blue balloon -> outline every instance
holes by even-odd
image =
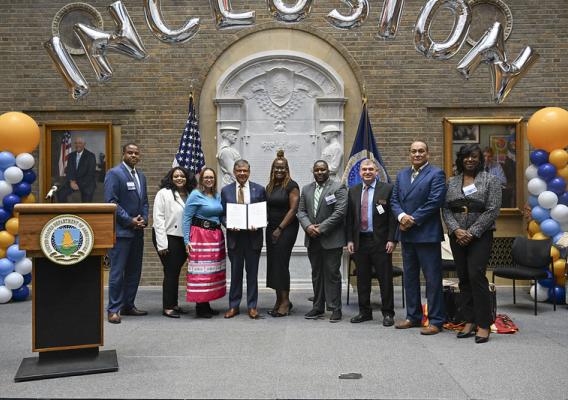
[[[553,245],[554,244],[556,244],[563,236],[564,232],[558,232],[560,233],[556,233],[552,238]]]
[[[566,182],[563,177],[557,176],[549,181],[547,187],[548,185],[548,190],[552,191],[558,195],[562,195],[565,191],[566,187]]]
[[[11,216],[11,212],[9,212],[2,208],[0,208],[0,223],[5,223]]]
[[[552,302],[554,296],[556,299],[556,303],[559,304],[565,304],[566,300],[566,292],[564,287],[560,286],[557,285],[557,286],[549,288],[549,301]]]
[[[568,206],[568,192],[566,192],[558,196],[558,204],[563,204]]]
[[[539,205],[538,202],[538,198],[537,196],[529,195],[528,202],[528,203],[530,206],[532,208]]]
[[[12,300],[17,301],[22,301],[26,300],[29,296],[29,288],[25,285],[24,285],[20,287],[20,288],[12,290]]]
[[[538,149],[539,150],[534,150],[530,155],[530,159],[532,163],[538,166],[539,166],[547,162],[548,162],[548,154],[546,151]]]
[[[537,172],[538,170],[538,175],[547,182],[551,180],[555,177],[556,177],[557,171],[556,167],[552,164],[550,163],[546,163],[539,166]]]
[[[0,151],[0,167],[3,171],[4,170],[9,167],[12,166],[16,165],[16,159],[12,153],[6,151],[2,151],[1,153]]]
[[[550,219],[550,214],[548,210],[543,208],[543,207],[538,206],[534,206],[531,211],[531,215],[533,219],[540,223],[545,220]]]
[[[551,288],[554,284],[553,275],[551,271],[550,270],[546,270],[547,274],[547,278],[539,280],[538,279],[538,283],[542,286],[547,288]]]
[[[7,258],[13,262],[17,262],[24,258],[26,254],[25,250],[20,250],[18,245],[16,244],[12,244],[14,245],[9,246],[7,250]]]
[[[24,170],[23,173],[23,177],[22,181],[27,183],[31,184],[36,180],[37,176],[35,172],[31,169],[27,170]]]
[[[2,258],[1,260],[0,258],[0,276],[5,276],[12,272],[13,272],[15,267],[13,262],[6,258]]]
[[[4,276],[0,275],[0,286],[3,286],[4,284]]]
[[[549,237],[553,237],[561,231],[561,229],[560,224],[556,221],[552,219],[547,219],[541,222],[540,223],[540,228],[542,232],[543,233],[547,236]]]
[[[4,180],[4,174],[3,170],[0,170],[0,180]]]
[[[23,285],[28,285],[32,280],[32,274],[30,273],[23,275],[24,280]]]
[[[31,184],[23,181],[13,186],[13,193],[21,197],[28,196],[31,192]]]
[[[15,194],[9,194],[3,198],[3,209],[11,213],[12,212],[15,205],[21,202],[21,197]]]

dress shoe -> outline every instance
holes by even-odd
[[[196,316],[197,318],[210,319],[213,317],[213,313],[212,315],[210,312],[202,310],[200,310],[196,312]]]
[[[475,324],[471,324],[470,327],[470,329],[466,331],[459,331],[456,336],[459,339],[467,338],[471,337],[475,335],[476,328]]]
[[[136,316],[144,316],[148,314],[147,311],[140,310],[135,307],[131,307],[133,308],[125,309],[121,310],[121,315]]]
[[[393,316],[389,315],[385,315],[383,319],[382,325],[385,327],[390,327],[394,325],[394,320]]]
[[[427,326],[422,328],[420,332],[421,335],[434,335],[439,333],[440,331],[441,333],[441,328],[438,327],[434,325],[429,325]]]
[[[180,315],[178,311],[174,309],[164,309],[163,311],[163,315],[170,318],[180,318]]]
[[[305,319],[317,319],[323,316],[324,314],[324,312],[316,309],[312,309],[307,313],[305,315]]]
[[[330,318],[330,322],[332,323],[336,323],[342,320],[342,311],[340,310],[334,310]]]
[[[369,321],[373,319],[372,315],[360,314],[358,314],[350,319],[350,322],[353,323],[361,323],[367,321]]]
[[[227,318],[232,318],[239,314],[240,314],[240,312],[238,308],[230,308],[226,313],[225,311],[224,318],[229,319]]]
[[[213,316],[215,316],[219,315],[219,311],[214,309],[208,304],[207,307],[208,312]]]
[[[490,332],[491,333],[489,329],[487,332],[487,336],[478,336],[476,333],[475,338],[475,343],[479,344],[486,343],[489,341]]]
[[[421,323],[419,322],[415,322],[405,319],[407,320],[404,320],[396,322],[395,327],[397,329],[403,329],[416,328],[421,327]]]
[[[173,309],[174,310],[178,313],[181,314],[189,314],[187,313],[189,312],[184,309],[178,306],[174,306]]]
[[[120,313],[112,312],[108,312],[108,322],[110,323],[117,324],[121,323],[121,318],[119,314]]]
[[[259,315],[257,309],[255,308],[251,308],[247,310],[249,311],[248,312],[249,318],[254,319],[259,319]]]

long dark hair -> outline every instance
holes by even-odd
[[[458,173],[462,174],[464,169],[463,165],[464,159],[468,157],[473,153],[479,153],[479,157],[480,161],[474,173],[474,177],[475,176],[484,169],[484,160],[481,148],[478,144],[466,144],[462,145],[456,154],[456,169]]]
[[[284,150],[277,150],[277,156],[274,160],[271,166],[269,182],[266,188],[267,193],[272,193],[275,186],[280,186],[286,188],[291,179],[290,174],[289,168],[288,161],[284,156]],[[284,179],[281,183],[277,184],[276,185],[275,178],[274,168],[277,161],[283,161],[285,166],[286,171],[286,175]]]
[[[197,182],[194,174],[185,168],[180,166],[178,166],[170,169],[166,175],[161,181],[160,185],[160,189],[166,188],[171,190],[175,198],[178,191],[176,186],[173,181],[173,175],[177,170],[181,171],[184,175],[186,179],[185,188],[188,194],[197,186]]]
[[[214,184],[212,188],[212,192],[213,196],[215,196],[217,192],[217,175],[214,169],[213,169],[209,167],[206,167],[201,170],[199,177],[199,182],[198,189],[201,193],[205,194],[205,187],[203,184],[203,178],[204,174],[206,171],[210,171],[213,173],[214,179]]]

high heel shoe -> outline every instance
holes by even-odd
[[[290,304],[289,302],[288,309],[285,313],[281,313],[277,310],[279,309],[273,310],[273,313],[269,314],[273,317],[283,317],[288,316],[291,314],[291,310],[293,306],[291,302]]]
[[[486,343],[489,341],[489,337],[491,332],[490,329],[487,334],[487,336],[478,336],[476,333],[475,338],[475,343],[478,344]]]
[[[462,339],[467,338],[474,336],[476,331],[476,327],[475,324],[471,324],[471,326],[469,330],[465,332],[463,331],[458,332],[456,336],[458,339]]]

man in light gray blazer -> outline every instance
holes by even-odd
[[[345,186],[329,178],[330,174],[328,164],[322,160],[317,160],[313,167],[314,182],[303,187],[301,194],[297,216],[302,228],[306,231],[305,243],[312,269],[312,278],[314,293],[313,309],[305,315],[305,319],[317,319],[323,316],[326,307],[333,311],[329,322],[338,322],[342,319],[341,304],[341,275],[340,271],[342,250],[346,243],[345,230],[345,218],[347,210],[347,190]]]

